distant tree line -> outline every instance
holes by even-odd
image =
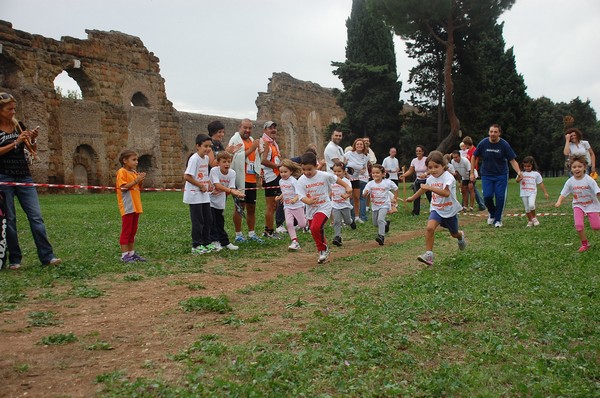
[[[343,142],[348,145],[354,137],[368,135],[379,158],[384,158],[390,146],[397,146],[400,164],[408,164],[413,157],[415,145],[422,144],[429,150],[437,149],[446,152],[457,149],[461,138],[469,134],[475,143],[487,136],[489,124],[497,123],[502,126],[504,138],[510,142],[521,160],[526,155],[534,156],[540,168],[547,173],[560,173],[564,168],[564,117],[568,115],[574,118],[573,126],[581,129],[596,152],[600,152],[600,124],[590,102],[576,98],[568,103],[555,103],[544,97],[532,100],[527,94],[523,77],[517,72],[513,49],[505,49],[502,24],[497,23],[498,17],[513,4],[515,0],[458,0],[441,2],[437,0],[353,0],[351,17],[347,20],[348,38],[345,63],[333,62],[345,89],[338,92],[338,103],[349,115],[341,122],[348,138]],[[408,82],[412,84],[410,103],[416,109],[400,117],[396,111],[402,106],[399,96],[401,85],[397,75],[391,29],[407,41],[407,54],[419,63],[409,73]]]

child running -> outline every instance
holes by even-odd
[[[447,165],[442,153],[438,151],[432,151],[426,159],[426,163],[429,175],[426,181],[415,194],[407,199],[409,203],[420,197],[424,193],[428,191],[432,193],[432,199],[430,207],[430,214],[427,225],[426,232],[426,252],[417,257],[418,260],[430,266],[434,264],[434,255],[433,251],[435,231],[438,225],[448,229],[452,237],[458,239],[458,246],[460,250],[464,250],[466,246],[465,233],[458,230],[458,219],[457,214],[461,211],[462,207],[456,197],[456,180],[446,169]]]
[[[141,200],[141,183],[146,178],[146,173],[138,173],[136,169],[138,165],[138,155],[135,151],[129,150],[125,150],[120,154],[119,161],[122,166],[118,171],[116,177],[116,189],[119,209],[122,217],[122,227],[120,236],[121,256],[121,260],[125,263],[131,263],[137,261],[147,261],[135,252],[134,248],[135,236],[137,232],[139,221],[139,216],[143,212]]]
[[[192,254],[204,254],[217,249],[211,244],[210,235],[212,221],[212,212],[210,204],[210,192],[213,188],[209,178],[208,165],[212,142],[211,138],[205,134],[199,134],[196,138],[196,151],[188,160],[188,164],[184,174],[185,184],[184,189],[183,202],[189,205],[190,210],[192,245]]]
[[[378,234],[375,239],[379,245],[384,245],[385,233],[389,232],[389,227],[390,221],[386,221],[386,216],[392,207],[392,203],[397,203],[397,199],[398,189],[395,183],[388,179],[384,179],[385,170],[382,165],[376,164],[372,166],[372,176],[373,180],[368,182],[363,192],[364,197],[370,197],[372,209],[372,217],[373,225],[378,228]],[[393,192],[393,197],[391,200],[389,192]]]
[[[227,195],[230,194],[235,197],[240,198],[245,196],[243,193],[235,188],[236,173],[231,168],[232,155],[225,151],[220,151],[216,156],[217,167],[213,167],[210,171],[209,178],[214,188],[210,196],[210,203],[213,221],[211,225],[210,234],[210,239],[217,252],[225,248],[238,251],[239,247],[231,243],[225,229],[224,210],[226,206]]]
[[[590,225],[593,230],[600,230],[600,200],[599,202],[600,189],[595,180],[585,173],[588,165],[585,155],[571,155],[569,162],[572,175],[566,182],[555,205],[558,209],[567,195],[573,193],[573,199],[572,204],[575,228],[581,240],[581,245],[578,251],[583,252],[587,251],[590,247],[584,228],[584,216],[587,215]]]
[[[301,201],[308,205],[307,210],[307,218],[311,220],[310,225],[311,233],[319,253],[318,262],[320,264],[324,263],[329,258],[329,249],[326,243],[324,231],[324,227],[331,214],[331,209],[330,190],[332,184],[337,183],[345,188],[347,197],[352,194],[352,187],[335,175],[317,170],[317,160],[316,155],[310,152],[307,152],[301,156],[301,165],[303,174],[298,181],[297,191]]]
[[[300,165],[288,159],[283,159],[279,167],[280,180],[278,184],[282,193],[274,198],[278,202],[283,201],[285,220],[288,233],[291,239],[291,243],[288,247],[289,250],[297,251],[301,248],[297,238],[296,229],[294,225],[294,219],[296,220],[298,227],[303,229],[306,225],[305,208],[304,204],[300,199],[297,190],[298,181],[296,177],[301,175],[302,171]]]
[[[334,183],[331,187],[332,210],[333,220],[334,236],[332,243],[337,246],[342,246],[342,238],[341,234],[342,226],[342,221],[353,229],[356,229],[356,225],[355,221],[352,217],[351,211],[353,207],[347,194],[344,186]],[[347,185],[351,186],[351,182],[345,177],[346,173],[345,167],[342,162],[334,162],[332,169],[335,176],[344,181]]]
[[[548,199],[549,197],[541,175],[537,170],[536,162],[532,156],[528,156],[523,159],[521,166],[523,171],[522,176],[517,176],[516,181],[520,183],[520,196],[524,204],[526,215],[528,219],[527,227],[538,226],[540,224],[536,216],[535,208],[537,192],[537,184],[543,190],[545,198]]]

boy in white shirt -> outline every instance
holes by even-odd
[[[235,188],[236,173],[231,168],[232,155],[224,151],[220,151],[216,157],[217,167],[213,167],[209,172],[210,181],[214,188],[210,196],[210,202],[213,220],[210,233],[210,239],[218,252],[225,247],[230,250],[238,250],[239,247],[231,243],[225,229],[224,211],[228,194],[241,198],[245,196],[243,193]]]
[[[301,156],[301,163],[303,174],[298,180],[297,188],[297,192],[301,201],[307,205],[307,219],[311,220],[310,225],[311,233],[319,253],[318,264],[324,263],[329,258],[329,249],[326,243],[324,227],[331,214],[332,208],[330,197],[331,185],[337,183],[345,188],[347,197],[350,197],[352,190],[351,186],[335,175],[317,170],[317,160],[315,154],[308,152]]]
[[[196,138],[196,148],[197,152],[190,157],[184,174],[184,178],[186,182],[184,187],[183,202],[189,205],[190,209],[190,216],[192,227],[191,233],[192,237],[192,254],[204,254],[217,249],[211,244],[210,237],[210,230],[212,222],[212,213],[210,205],[210,193],[213,187],[209,179],[209,172],[208,167],[212,141],[208,135],[204,134],[199,134]]]

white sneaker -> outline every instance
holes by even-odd
[[[239,246],[237,246],[231,243],[230,243],[226,246],[225,246],[227,249],[232,250],[234,251],[239,249]]]
[[[297,240],[293,240],[291,244],[288,247],[289,251],[290,250],[296,251],[301,249],[300,245]]]
[[[502,222],[498,221],[499,222],[495,222],[494,225],[495,228],[499,228],[503,226]]]
[[[282,225],[278,227],[274,230],[279,234],[283,234],[287,233],[287,228]]]
[[[539,226],[540,224],[540,223],[537,218],[538,217],[532,219],[533,226]]]
[[[216,251],[217,252],[222,250],[223,248],[219,241],[215,241],[211,243],[214,247],[214,251]]]
[[[355,223],[360,224],[364,224],[364,221],[358,217],[355,217]]]
[[[533,225],[533,221],[528,221],[527,226],[528,227],[532,227]]]
[[[329,254],[329,249],[327,246],[326,250],[322,251],[319,252],[318,264],[321,264],[328,260]]]
[[[488,217],[487,222],[487,224],[491,226],[492,225],[494,225],[495,219],[496,218]]]
[[[429,251],[428,251],[423,254],[418,256],[417,259],[417,260],[430,266],[433,266],[434,264],[434,256],[433,252]]]

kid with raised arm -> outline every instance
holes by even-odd
[[[226,206],[226,199],[228,194],[238,198],[244,197],[243,193],[235,188],[235,179],[236,173],[231,168],[232,155],[225,151],[220,151],[216,156],[216,163],[217,167],[213,167],[210,171],[209,178],[214,188],[210,196],[210,203],[213,221],[211,225],[210,235],[210,239],[217,252],[225,248],[232,250],[238,250],[239,247],[231,243],[225,229],[224,210]]]
[[[367,184],[363,192],[364,197],[370,197],[372,209],[372,215],[373,225],[378,228],[378,234],[375,239],[379,245],[384,245],[385,233],[389,231],[389,227],[390,221],[386,221],[386,214],[390,211],[392,204],[397,202],[398,189],[395,183],[388,179],[384,179],[385,170],[382,165],[376,164],[372,166],[372,178],[374,179]],[[389,192],[393,192],[393,199],[390,199]]]
[[[539,185],[543,190],[546,200],[549,196],[540,174],[537,170],[536,162],[532,156],[528,156],[523,159],[521,167],[523,171],[522,176],[517,176],[516,181],[520,183],[520,196],[524,204],[526,215],[528,219],[527,227],[537,226],[540,224],[536,216],[535,206],[537,193],[537,186]]]
[[[139,222],[139,216],[143,212],[141,198],[141,183],[146,178],[146,173],[139,173],[136,171],[138,163],[138,155],[135,151],[129,150],[124,150],[119,157],[119,161],[122,166],[118,171],[116,177],[116,188],[118,204],[122,220],[122,227],[120,236],[121,256],[121,260],[125,263],[131,263],[137,261],[147,261],[135,252],[134,244]]]
[[[457,214],[461,211],[462,207],[456,197],[456,179],[446,169],[447,164],[442,153],[438,151],[432,151],[426,159],[426,163],[429,175],[426,181],[413,196],[407,198],[407,202],[412,202],[426,192],[432,192],[432,199],[430,207],[430,214],[427,225],[426,232],[426,252],[416,258],[427,265],[434,265],[434,255],[433,251],[435,232],[438,225],[448,229],[452,237],[458,239],[458,246],[460,250],[464,250],[466,246],[465,233],[458,230],[458,219]]]
[[[352,187],[341,179],[334,175],[329,173],[317,170],[317,161],[316,157],[313,153],[307,152],[301,156],[301,164],[303,175],[299,178],[298,183],[297,190],[300,200],[307,205],[307,218],[311,219],[310,226],[311,233],[319,253],[318,262],[320,264],[325,262],[329,256],[329,249],[326,243],[324,231],[324,227],[331,214],[332,207],[330,197],[331,184],[337,183],[345,188],[347,197],[352,194]]]
[[[588,166],[586,157],[583,153],[578,155],[572,155],[569,160],[572,176],[566,182],[555,205],[558,209],[567,195],[573,193],[573,200],[572,204],[573,210],[575,228],[581,240],[581,245],[578,251],[583,252],[587,251],[590,247],[584,228],[584,216],[587,215],[590,225],[593,230],[600,230],[600,200],[599,202],[600,189],[595,180],[585,173]]]
[[[344,186],[334,183],[331,187],[332,211],[333,219],[334,237],[332,243],[337,246],[342,246],[342,238],[341,234],[342,226],[342,220],[353,229],[356,229],[356,224],[351,214],[352,206],[349,198],[346,194],[346,190]],[[351,182],[345,177],[346,172],[344,164],[338,161],[334,163],[332,168],[334,175],[351,186]]]
[[[184,174],[185,184],[184,189],[183,202],[189,205],[190,210],[192,245],[192,254],[202,254],[207,253],[216,249],[211,243],[210,236],[210,232],[212,221],[212,212],[210,204],[210,193],[213,188],[209,178],[209,172],[208,167],[212,141],[208,135],[204,134],[199,134],[196,138],[196,151],[188,160],[188,164]]]
[[[286,226],[289,235],[291,239],[291,243],[287,249],[295,251],[300,250],[300,245],[297,238],[296,230],[294,224],[294,218],[299,228],[303,228],[306,226],[305,207],[297,192],[297,186],[298,182],[296,178],[301,175],[302,171],[301,167],[296,163],[288,159],[283,159],[279,167],[280,178],[279,185],[281,192],[274,200],[283,202]]]

